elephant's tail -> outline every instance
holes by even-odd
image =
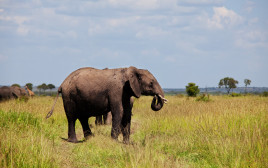
[[[57,95],[56,97],[53,105],[51,111],[50,110],[46,116],[46,119],[50,117],[53,113],[54,108],[55,106],[60,93],[62,92],[62,90],[61,85],[58,90]]]

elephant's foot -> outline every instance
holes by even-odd
[[[123,143],[126,144],[130,144],[129,140],[129,136],[127,137],[123,137]]]
[[[130,143],[129,140],[123,140],[123,143],[127,145],[131,144]]]
[[[84,138],[87,139],[92,136],[94,136],[94,134],[89,130],[85,132],[84,133]]]
[[[76,137],[74,138],[69,138],[68,137],[67,142],[78,143],[78,141]]]

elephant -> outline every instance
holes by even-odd
[[[9,86],[4,86],[0,88],[0,102],[6,100],[12,99],[16,99],[21,97],[24,96],[28,96],[28,95],[25,89],[20,88],[20,87],[15,86],[7,87]]]
[[[107,112],[109,113],[103,115],[97,116],[96,117],[95,121],[95,125],[100,125],[105,124],[103,125],[111,124],[112,120],[112,116],[111,112]],[[132,109],[134,101],[134,99],[132,96],[130,100],[130,105],[131,109]]]
[[[163,90],[156,79],[148,70],[140,69],[131,66],[127,68],[107,69],[102,69],[102,70],[89,67],[81,68],[71,73],[63,82],[59,87],[58,92],[51,110],[45,118],[49,118],[53,113],[54,108],[60,93],[62,94],[63,103],[68,123],[68,142],[76,143],[78,142],[75,130],[75,123],[77,119],[80,121],[83,131],[85,139],[93,135],[89,126],[88,121],[89,117],[103,115],[111,111],[112,117],[112,122],[111,137],[116,140],[121,132],[123,135],[123,143],[129,143],[131,116],[132,107],[131,100],[132,95],[138,99],[141,95],[150,96],[154,96],[151,105],[151,109],[158,112],[168,100],[164,98],[164,94]]]
[[[112,115],[111,112],[107,112],[109,113],[103,115],[97,116],[96,117],[95,121],[95,125],[104,125],[111,124],[112,119]]]

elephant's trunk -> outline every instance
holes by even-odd
[[[151,106],[152,110],[157,111],[158,111],[162,108],[164,104],[167,100],[160,95],[155,95],[152,101]],[[156,104],[156,100],[157,98],[157,102]]]

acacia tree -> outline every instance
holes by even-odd
[[[39,92],[39,96],[40,96],[41,90],[42,89],[42,85],[38,85],[37,88]]]
[[[245,87],[245,93],[247,93],[247,86],[251,84],[251,80],[249,79],[244,79]]]
[[[18,88],[22,87],[20,85],[15,83],[15,84],[10,85],[13,87],[20,87]]]
[[[43,90],[44,94],[46,89],[47,91],[48,87],[45,83],[42,84],[37,86],[38,91],[39,89],[39,95],[42,89]]]
[[[238,84],[238,81],[230,77],[226,77],[222,79],[221,79],[218,85],[219,87],[220,88],[224,86],[226,88],[228,95],[230,91],[230,90],[235,88],[237,87],[236,84]]]
[[[198,85],[197,87],[195,83],[188,83],[188,86],[186,86],[186,91],[188,95],[188,96],[192,97],[196,97],[196,96],[200,91],[198,87]]]
[[[28,89],[32,90],[33,88],[33,84],[31,83],[26,83],[25,87],[26,85],[28,88]]]
[[[50,88],[51,96],[52,94],[51,90],[55,88],[55,85],[51,84],[48,84],[47,86],[49,90]]]
[[[41,88],[42,88],[44,92],[48,89],[48,87],[44,82],[41,86]]]

